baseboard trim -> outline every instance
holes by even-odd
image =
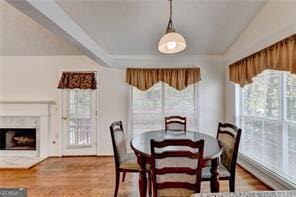
[[[107,158],[111,157],[115,157],[112,155],[97,155],[97,157]]]
[[[111,155],[69,155],[55,156],[50,156],[47,158],[59,158],[74,157],[114,157],[114,156],[110,154]]]
[[[270,187],[275,190],[294,190],[296,189],[296,185],[291,182],[283,177],[273,172],[257,162],[244,155],[239,153],[238,158],[238,164],[249,172],[254,176]]]
[[[69,157],[97,157],[97,155],[64,155],[60,157],[66,158]]]

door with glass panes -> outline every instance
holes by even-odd
[[[62,100],[63,112],[62,116],[63,128],[63,155],[96,155],[96,94],[96,90],[84,89],[64,89],[62,93],[63,101]]]

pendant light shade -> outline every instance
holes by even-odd
[[[169,0],[170,4],[170,16],[168,24],[165,35],[160,39],[158,46],[158,50],[162,53],[168,54],[172,54],[180,52],[186,49],[186,42],[184,37],[180,34],[175,32],[175,28],[173,27],[172,16],[172,0]]]
[[[167,33],[160,39],[158,47],[158,50],[163,53],[168,54],[172,54],[180,52],[186,49],[186,42],[184,38],[181,34],[174,32],[171,32]]]

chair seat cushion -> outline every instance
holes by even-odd
[[[186,189],[172,188],[167,188],[169,189],[164,189],[158,190],[158,196],[163,197],[190,197],[194,192],[194,191]]]
[[[122,169],[133,170],[139,170],[139,166],[137,162],[137,159],[134,153],[129,153],[127,154],[126,154],[124,158],[120,161],[120,166],[118,166]]]
[[[224,177],[222,178],[230,177],[230,173],[227,169],[223,164],[220,164],[219,168],[220,174],[219,172],[219,176],[220,178]],[[202,170],[202,179],[210,179],[211,177],[210,167],[204,167]]]

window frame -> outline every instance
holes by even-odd
[[[199,84],[197,83],[193,84],[190,84],[194,86],[194,98],[195,102],[194,102],[195,122],[195,127],[194,131],[199,132],[200,130],[200,109]],[[133,135],[133,88],[136,88],[132,86],[129,86],[128,103],[128,121],[127,125],[128,131],[128,136],[125,137],[128,137],[130,139]],[[161,89],[162,93],[161,98],[162,106],[161,113],[164,118],[165,116],[165,84],[164,82],[160,82],[161,84]]]
[[[61,76],[63,72],[94,72],[97,82],[97,88],[93,91],[95,91],[95,115],[96,115],[95,119],[96,123],[95,130],[95,140],[94,145],[96,150],[96,154],[100,153],[101,148],[99,147],[100,137],[100,128],[99,113],[100,113],[99,109],[101,100],[99,95],[100,87],[100,82],[101,78],[100,76],[101,72],[99,68],[95,68],[92,66],[82,66],[78,68],[73,66],[67,66],[60,69],[59,70],[59,76]],[[64,152],[64,144],[63,139],[64,141],[63,124],[63,119],[62,121],[63,113],[63,99],[65,99],[63,93],[60,89],[58,94],[59,100],[59,106],[60,106],[58,110],[58,124],[59,136],[63,136],[58,139],[59,148],[58,146],[58,155],[61,156],[65,155]]]
[[[78,143],[71,144],[70,136],[70,132],[68,130],[67,135],[67,148],[71,148],[88,147],[92,147],[92,145],[96,143],[96,132],[96,126],[97,122],[95,122],[95,127],[93,128],[91,126],[89,134],[89,142],[84,144],[76,144]],[[93,117],[92,116],[93,111],[91,110],[95,109],[96,103],[96,95],[95,91],[93,94],[90,90],[89,92],[90,102],[89,114],[89,118],[91,121]],[[75,89],[64,89],[66,90],[62,90],[65,95],[66,102],[67,108],[69,111],[70,100],[70,96],[71,92],[77,90]],[[67,119],[76,119],[76,120],[81,119],[85,119],[87,118],[82,118],[74,117],[76,118],[71,118],[68,110],[65,115],[67,116]],[[92,129],[94,129],[95,129],[95,131],[93,132],[92,133]],[[94,133],[95,135],[95,136],[92,136],[93,133]],[[97,112],[95,111],[94,113],[96,114]],[[68,124],[67,126],[69,127],[70,125]],[[77,92],[73,93],[76,94],[76,93]],[[74,96],[77,97],[77,95]],[[77,107],[77,105],[74,106]],[[77,132],[76,130],[75,134]],[[68,127],[67,129],[69,129]],[[77,128],[77,125],[76,126]]]
[[[267,169],[273,173],[277,176],[289,182],[292,181],[284,174],[288,174],[288,156],[289,152],[288,129],[288,125],[296,125],[296,121],[288,120],[287,117],[287,101],[286,97],[287,91],[286,86],[287,76],[286,72],[279,71],[280,73],[280,90],[279,117],[278,119],[259,116],[253,115],[248,115],[244,114],[244,90],[236,84],[235,87],[236,91],[236,107],[236,116],[235,121],[241,128],[243,125],[243,118],[249,118],[263,121],[263,129],[264,127],[264,121],[274,121],[281,126],[280,136],[281,140],[279,140],[279,145],[282,157],[281,169],[277,169],[271,168],[266,163],[262,163],[258,162],[255,158],[248,154],[245,154],[240,148],[239,152],[243,157],[251,160],[251,162],[257,164],[255,165],[260,165]],[[295,182],[291,184],[296,184]]]

